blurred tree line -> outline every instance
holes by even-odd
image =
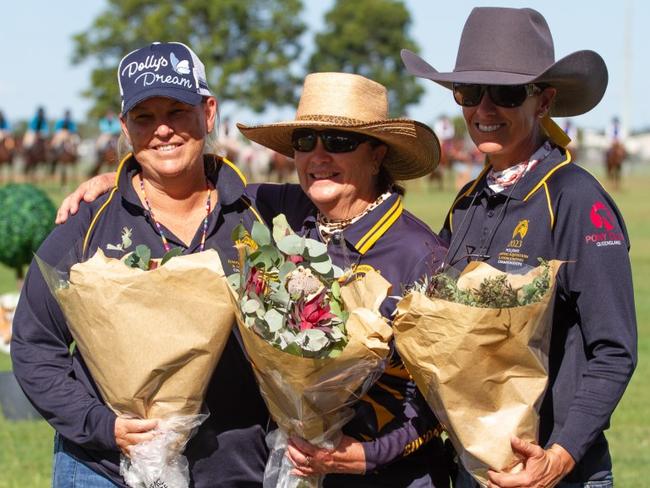
[[[361,74],[388,86],[392,117],[404,114],[407,106],[417,102],[423,92],[416,79],[404,71],[399,55],[400,49],[407,48],[416,52],[420,49],[410,35],[411,15],[401,0],[335,0],[331,9],[326,13],[323,31],[315,34],[312,53],[304,53],[306,26],[303,19],[304,4],[302,0],[129,0],[108,0],[108,5],[87,30],[74,36],[73,63],[92,62],[94,66],[89,86],[84,95],[93,101],[90,117],[99,118],[111,108],[119,113],[119,90],[115,74],[119,61],[126,53],[154,41],[176,41],[185,43],[193,49],[205,64],[209,84],[217,97],[261,113],[271,106],[295,106],[304,76],[314,71],[343,71]]]

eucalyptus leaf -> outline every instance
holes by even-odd
[[[241,283],[241,277],[240,273],[233,273],[227,277],[227,281],[230,286],[236,291],[239,291]]]
[[[289,305],[291,299],[290,294],[283,288],[281,287],[275,291],[276,292],[271,293],[269,297],[272,301],[285,307]]]
[[[289,225],[285,215],[283,214],[279,214],[272,220],[273,228],[273,239],[276,243],[283,239],[286,235],[294,234],[292,230]]]
[[[288,343],[286,347],[282,348],[283,351],[296,356],[303,356],[303,351],[300,346],[296,343],[294,342],[290,342],[292,343]]]
[[[302,255],[304,251],[305,247],[305,242],[306,240],[302,237],[295,234],[291,234],[283,238],[277,242],[277,248],[282,252],[288,255]]]
[[[298,335],[297,340],[302,346],[304,350],[315,352],[320,351],[328,345],[330,341],[324,332],[318,329],[309,329],[302,332]]]
[[[278,312],[274,309],[270,309],[264,314],[264,319],[267,324],[270,331],[273,332],[279,331],[283,327],[284,323],[284,316]]]
[[[278,278],[281,283],[283,282],[287,275],[293,271],[297,268],[296,264],[293,263],[289,261],[287,261],[281,265],[278,271]]]
[[[242,302],[241,308],[242,312],[246,314],[252,314],[256,312],[260,307],[261,306],[259,302],[257,300],[253,299],[248,299],[248,300],[243,303]]]
[[[233,230],[231,234],[231,238],[232,242],[235,242],[243,240],[244,238],[248,233],[246,229],[242,224],[238,224]]]
[[[163,265],[172,258],[181,255],[183,251],[181,247],[176,247],[166,252],[162,259],[160,264],[161,266]]]
[[[146,271],[149,270],[149,263],[151,259],[151,251],[147,245],[140,245],[136,246],[135,253],[139,258],[137,265],[139,268]]]
[[[306,239],[305,242],[309,257],[314,258],[321,257],[319,256],[327,255],[327,248],[326,244],[316,240],[312,239]]]
[[[260,246],[271,245],[271,235],[269,229],[265,225],[257,221],[253,223],[251,234],[252,239]]]
[[[134,252],[130,252],[125,259],[124,263],[129,267],[135,268],[139,267],[138,263],[140,259],[140,257]]]
[[[311,261],[310,266],[313,270],[322,275],[326,275],[332,271],[332,263],[328,260],[329,261],[316,262],[312,262]]]
[[[333,278],[340,278],[344,274],[343,270],[339,267],[333,264],[332,263]]]

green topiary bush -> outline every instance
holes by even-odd
[[[54,221],[56,209],[53,203],[43,191],[31,184],[8,184],[0,188],[0,262],[15,270],[18,279],[22,280],[25,265],[30,263],[35,252],[54,227]]]

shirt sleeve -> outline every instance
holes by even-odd
[[[577,314],[588,366],[582,371],[576,392],[564,392],[572,397],[563,427],[548,443],[557,443],[564,447],[576,461],[580,460],[598,435],[607,428],[611,414],[622,396],[636,365],[637,357],[637,332],[628,239],[623,220],[614,203],[604,191],[594,185],[578,185],[574,182],[570,195],[562,195],[554,235],[557,256],[567,261],[559,274],[560,292]]]
[[[441,433],[440,424],[411,377],[405,381],[405,394],[400,414],[401,424],[375,439],[362,443],[366,459],[366,472],[370,472],[382,466],[404,457],[409,456],[425,446],[435,437]],[[445,255],[445,248],[438,239],[434,239],[429,244],[431,251],[414,265],[404,281],[406,286],[436,272]],[[405,368],[400,358],[398,357],[400,367]],[[397,304],[395,300],[392,309]]]
[[[13,322],[13,335],[11,345],[11,354],[14,374],[26,395],[39,412],[61,435],[75,443],[88,448],[117,450],[114,433],[115,414],[101,401],[91,385],[82,381],[90,377],[76,352],[71,354],[73,341],[60,308],[51,293],[36,263],[32,262],[25,280]],[[76,235],[75,226],[80,218],[76,216],[67,223],[55,229],[46,240],[37,253],[40,258],[51,265],[55,265],[70,252],[72,239],[65,237],[71,234]]]

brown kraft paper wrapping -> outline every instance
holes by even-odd
[[[207,385],[230,334],[235,315],[219,256],[214,250],[174,258],[156,269],[148,271],[127,267],[123,261],[106,258],[99,249],[92,258],[71,268],[68,288],[57,289],[56,295],[74,339],[105,401],[116,413],[145,418],[164,418],[174,415],[193,415],[200,412]]]
[[[352,410],[345,408],[360,398],[360,390],[367,391],[369,378],[375,380],[383,369],[384,363],[389,354],[389,342],[392,337],[392,329],[379,313],[378,307],[387,294],[390,285],[378,274],[369,272],[366,276],[342,288],[342,295],[346,310],[351,311],[346,326],[349,342],[338,357],[323,359],[302,358],[276,348],[260,337],[238,317],[238,326],[262,393],[272,416],[282,430],[289,435],[295,434],[313,443],[328,440],[352,417]]]
[[[511,450],[510,441],[512,434],[533,443],[538,443],[539,407],[547,385],[548,373],[548,352],[552,323],[556,274],[562,262],[550,261],[550,288],[539,302],[517,307],[500,309],[474,307],[425,296],[419,293],[411,293],[399,302],[393,326],[397,349],[410,373],[449,435],[463,464],[480,483],[487,484],[487,469],[501,470],[517,469],[518,460]],[[485,263],[469,264],[457,282],[460,289],[476,288],[486,277],[504,274]],[[508,280],[516,289],[544,272],[540,266],[523,275],[508,275]]]

